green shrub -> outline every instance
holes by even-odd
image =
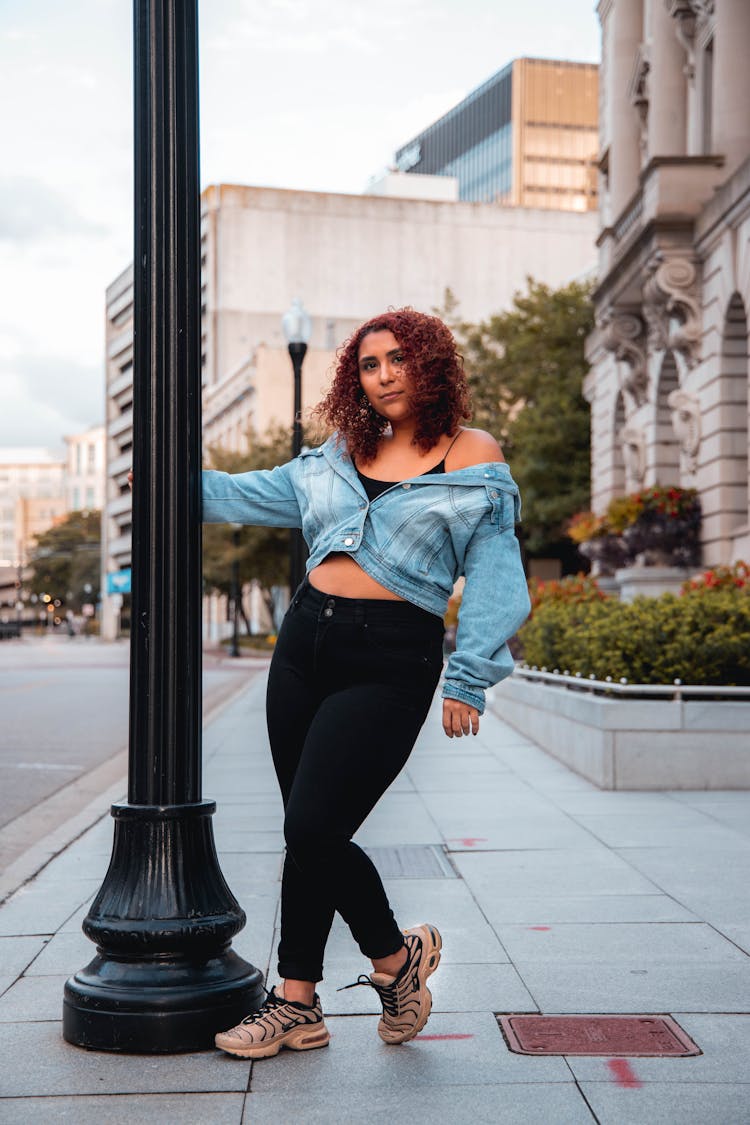
[[[609,599],[579,603],[552,602],[540,605],[519,633],[524,660],[531,665],[605,679],[610,675],[616,681],[624,677],[631,683],[672,683],[676,678],[687,684],[724,685],[750,685],[750,595],[745,588],[730,588],[692,591],[680,596],[666,594],[658,598],[638,598],[630,604]]]

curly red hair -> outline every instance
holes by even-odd
[[[469,393],[461,357],[450,329],[438,318],[407,307],[386,312],[365,322],[351,335],[338,352],[336,369],[330,390],[315,411],[345,439],[350,455],[367,463],[375,457],[379,441],[389,423],[366,402],[359,376],[359,351],[361,342],[368,333],[386,330],[392,332],[403,352],[406,370],[412,386],[411,400],[415,407],[418,420],[413,441],[423,453],[428,452],[444,434],[454,434],[461,420],[470,418]]]

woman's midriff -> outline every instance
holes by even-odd
[[[334,553],[329,555],[316,567],[310,573],[308,577],[311,585],[319,591],[340,597],[365,599],[406,600],[387,589],[369,575],[348,555],[341,553]]]

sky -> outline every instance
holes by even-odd
[[[132,259],[132,0],[0,0],[0,143],[0,446],[43,446],[62,452],[64,438],[104,419],[104,289]],[[205,0],[200,9],[201,120],[201,185],[223,182],[359,194],[370,178],[391,163],[396,150],[514,58],[528,56],[599,62],[600,38],[593,0],[309,0]]]

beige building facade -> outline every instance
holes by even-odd
[[[104,501],[105,465],[105,426],[94,426],[83,432],[65,437],[67,456],[65,478],[66,502],[68,511],[93,510],[102,510]]]
[[[592,486],[594,510],[602,512],[612,497],[656,483],[698,488],[702,500],[704,560],[710,565],[750,557],[748,494],[748,312],[750,305],[750,4],[747,0],[601,0],[597,9],[602,28],[599,277],[595,300],[597,326],[587,342],[591,368],[584,389],[592,408]]]
[[[394,182],[381,194],[353,196],[228,185],[209,186],[202,194],[202,386],[204,449],[207,455],[213,445],[241,451],[249,428],[261,433],[275,422],[291,426],[293,403],[292,367],[282,332],[282,317],[295,297],[301,298],[312,320],[312,335],[302,370],[303,413],[319,401],[330,379],[337,348],[361,322],[391,306],[410,305],[428,312],[443,305],[447,287],[457,297],[462,318],[476,321],[510,305],[514,292],[525,287],[527,274],[554,286],[591,272],[595,257],[596,214],[470,204],[443,198],[418,199],[399,197]],[[131,504],[126,475],[132,463],[132,419],[133,275],[129,267],[107,289],[106,337],[107,365],[107,491],[104,517],[103,578],[130,565]],[[120,597],[104,597],[103,635],[115,635]],[[432,193],[432,177],[424,187]]]

